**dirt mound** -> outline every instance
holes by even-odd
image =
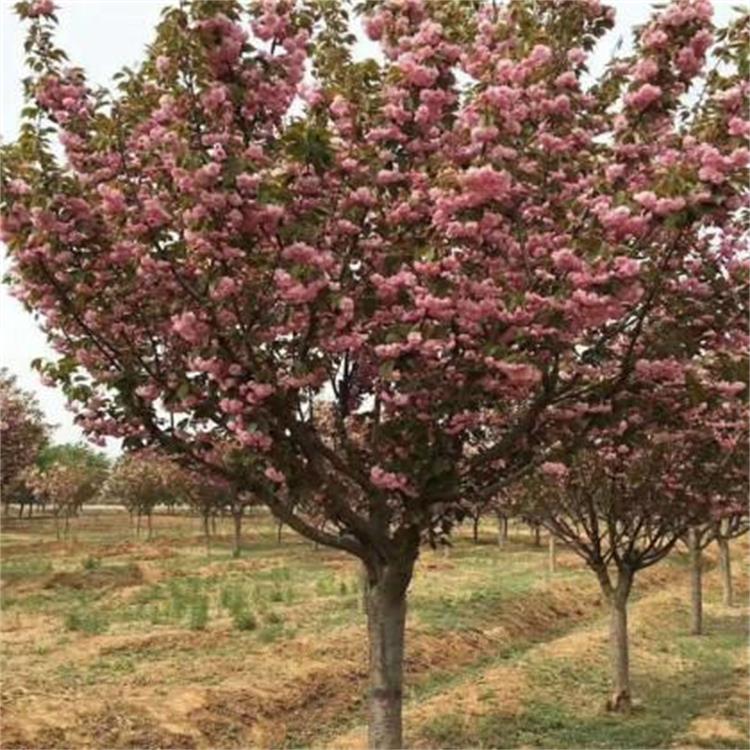
[[[160,630],[156,632],[142,635],[113,637],[109,636],[100,649],[100,653],[105,655],[122,653],[137,654],[143,654],[151,652],[163,652],[192,651],[199,652],[210,645],[215,646],[231,637],[230,633],[213,631],[196,632],[184,630]]]
[[[277,659],[292,659],[294,654],[324,665],[304,674],[276,681],[273,687],[247,689],[242,687],[211,690],[204,705],[189,717],[200,728],[211,746],[277,747],[282,744],[306,747],[321,737],[321,730],[338,725],[361,712],[367,685],[367,659],[364,628],[351,628],[322,643],[302,639],[285,644]],[[563,584],[559,590],[542,587],[522,602],[505,604],[492,630],[465,629],[449,632],[431,633],[409,627],[405,667],[407,684],[415,684],[442,671],[461,669],[470,665],[490,653],[547,635],[564,621],[575,622],[591,616],[600,602],[593,588],[587,591]]]
[[[90,570],[68,571],[55,573],[46,581],[44,588],[66,587],[78,590],[124,587],[138,585],[144,582],[143,572],[138,565],[131,564],[117,567],[103,568],[95,568]]]
[[[278,747],[292,737],[294,746],[307,746],[319,732],[320,727],[360,709],[366,678],[365,670],[352,668],[335,671],[328,668],[320,668],[297,680],[291,680],[278,684],[272,693],[258,689],[222,690],[210,691],[205,705],[191,714],[190,720],[199,726],[211,746]]]

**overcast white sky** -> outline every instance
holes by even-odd
[[[60,46],[66,50],[72,62],[86,70],[90,80],[96,84],[108,84],[113,74],[123,66],[137,62],[150,39],[161,9],[168,3],[161,0],[58,0],[60,25],[57,38]],[[0,363],[14,373],[23,387],[36,393],[49,422],[58,425],[54,436],[57,441],[77,441],[83,439],[81,431],[73,424],[72,415],[66,410],[64,398],[57,390],[42,386],[35,371],[31,370],[30,363],[34,358],[51,356],[51,352],[33,317],[2,287],[0,291]],[[0,134],[5,142],[15,138],[20,124],[19,115],[22,106],[23,50],[24,28],[12,10],[15,0],[0,0]],[[616,29],[600,48],[599,59],[604,62],[618,35],[629,39],[629,29],[647,19],[651,5],[650,0],[608,0],[616,8],[618,20]],[[716,20],[721,23],[727,19],[736,0],[715,0]],[[4,250],[0,255],[0,268],[4,274],[7,266]],[[108,446],[108,452],[116,453],[118,449],[116,442]]]

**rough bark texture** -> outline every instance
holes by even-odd
[[[691,635],[702,635],[702,611],[703,607],[702,598],[702,570],[703,564],[700,543],[700,539],[697,531],[693,529],[689,534],[689,541],[691,565]]]
[[[242,512],[235,512],[233,513],[234,527],[234,534],[233,555],[238,558],[241,554],[241,538],[242,516]]]
[[[557,550],[556,539],[554,535],[550,534],[549,537],[549,573],[555,573],[557,568]]]
[[[733,595],[731,571],[731,558],[729,544],[728,540],[719,536],[717,542],[719,549],[719,562],[723,593],[723,601],[726,607],[733,607]]]
[[[208,514],[203,514],[202,518],[203,526],[204,538],[206,546],[207,552],[211,553],[210,552],[210,531],[209,518]]]
[[[616,584],[613,588],[605,571],[599,575],[603,590],[608,599],[610,607],[610,652],[612,683],[612,694],[607,705],[609,710],[617,712],[628,712],[632,706],[630,680],[629,661],[629,641],[627,619],[627,604],[633,580],[633,573],[626,569],[619,569]]]
[[[497,513],[497,520],[498,524],[497,533],[497,543],[499,547],[503,547],[507,537],[507,522],[504,517],[501,513]],[[505,527],[503,526],[505,521]]]
[[[413,563],[398,565],[383,565],[374,570],[368,568],[365,597],[368,624],[370,683],[368,747],[380,750],[389,750],[403,747],[402,720],[403,666],[406,608],[406,591],[413,571]]]

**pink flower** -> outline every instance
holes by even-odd
[[[653,210],[657,202],[657,195],[652,191],[642,191],[633,195],[633,199],[643,207],[649,210]]]
[[[375,41],[379,40],[382,36],[384,29],[384,20],[382,14],[376,14],[365,19],[364,26],[367,36],[371,39]]]
[[[242,192],[245,193],[253,191],[257,189],[261,182],[261,178],[257,175],[243,173],[237,176],[236,181],[237,188]]]
[[[652,28],[644,33],[641,40],[644,48],[651,49],[661,49],[668,43],[669,39],[668,35],[663,30],[655,28]]]
[[[138,386],[135,390],[136,395],[145,400],[150,401],[154,401],[158,397],[160,392],[158,387],[153,384]]]
[[[233,295],[237,289],[237,285],[234,279],[227,277],[221,277],[211,291],[211,297],[215,300],[223,300]]]
[[[194,344],[198,344],[204,341],[208,334],[206,325],[198,320],[195,313],[189,311],[172,318],[172,329],[185,340]]]
[[[412,85],[424,88],[428,88],[433,86],[438,77],[438,70],[418,63],[412,53],[403,53],[398,60],[398,65],[406,80]]]
[[[745,137],[750,136],[750,121],[739,117],[732,117],[728,123],[728,132],[730,136]]]
[[[169,219],[169,216],[157,199],[148,199],[143,203],[144,213],[144,220],[151,228],[158,228],[166,224]]]
[[[502,200],[507,197],[511,187],[511,177],[507,172],[496,170],[489,165],[484,167],[471,167],[464,175],[462,179],[463,186],[469,193],[475,204],[480,204],[490,200]]]
[[[521,387],[529,387],[538,383],[541,379],[541,374],[538,369],[530,365],[517,363],[501,362],[503,361],[494,363],[495,368],[504,374],[509,384]]]
[[[245,400],[253,405],[257,405],[272,395],[275,390],[272,385],[263,383],[251,383],[248,388],[248,392]]]
[[[660,87],[646,83],[641,86],[637,91],[629,93],[625,98],[626,105],[642,111],[646,109],[650,106],[662,96],[662,91]]]
[[[633,74],[636,80],[641,81],[647,81],[653,78],[659,71],[659,64],[652,58],[644,58],[633,67]]]
[[[578,257],[568,248],[563,248],[553,252],[551,258],[556,269],[564,273],[572,271],[581,271],[585,266],[584,262]]]
[[[264,473],[267,478],[273,482],[280,484],[285,484],[285,477],[279,470],[271,466],[266,469]]]
[[[44,16],[51,16],[54,12],[56,8],[52,0],[36,0],[32,4],[27,13],[28,17],[33,18]]]
[[[270,437],[260,432],[244,430],[240,429],[235,431],[238,439],[244,446],[262,451],[264,452],[270,449],[273,443]]]
[[[216,111],[221,108],[221,107],[228,97],[226,88],[221,85],[216,85],[211,88],[202,94],[201,98],[201,102],[207,111]]]
[[[576,47],[570,49],[567,54],[567,58],[570,63],[575,65],[579,65],[585,62],[587,56],[584,50],[580,47]]]
[[[155,65],[157,70],[159,74],[164,75],[169,72],[171,66],[171,62],[168,56],[163,55],[159,55],[155,61]]]
[[[568,473],[568,469],[564,464],[557,462],[545,462],[541,464],[540,469],[545,476],[555,479],[560,480],[566,477]]]
[[[552,57],[552,51],[548,46],[540,44],[536,44],[532,50],[529,59],[533,66],[538,67],[545,65]]]
[[[102,207],[105,213],[112,215],[118,215],[124,213],[126,209],[126,203],[122,192],[107,185],[101,184],[97,187],[97,191],[102,199]]]
[[[380,466],[373,466],[370,472],[370,479],[375,486],[381,489],[394,490],[404,490],[407,486],[407,480],[404,475],[385,471]]]

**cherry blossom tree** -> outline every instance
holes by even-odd
[[[18,500],[20,506],[19,515],[22,515],[25,502],[30,499],[22,478],[25,470],[33,466],[40,452],[47,442],[49,434],[49,430],[37,401],[32,394],[18,387],[15,377],[3,368],[0,372],[0,449],[2,453],[0,464],[0,494],[6,516],[13,500]],[[29,513],[31,513],[31,503],[29,503]]]
[[[726,433],[727,421],[722,423],[725,433],[720,445],[714,444],[716,455],[707,455],[703,452],[696,455],[691,477],[691,483],[700,495],[704,512],[691,526],[685,537],[691,563],[691,634],[700,636],[703,632],[703,600],[702,577],[704,564],[702,551],[715,539],[719,548],[719,564],[725,605],[732,606],[732,585],[729,540],[746,532],[749,526],[748,517],[747,499],[749,469],[748,462],[748,439],[746,414],[744,410],[734,417],[735,427],[730,433]]]
[[[594,82],[585,66],[597,41],[613,25],[614,11],[597,0],[448,3],[436,0],[365,0],[356,12],[383,59],[356,59],[347,4],[325,0],[260,0],[247,10],[236,0],[186,3],[165,11],[143,63],[120,74],[115,91],[94,90],[54,44],[54,7],[50,0],[17,3],[29,23],[26,121],[18,141],[4,149],[2,217],[16,295],[39,315],[61,358],[43,367],[45,377],[64,386],[85,430],[182,455],[264,501],[283,522],[317,542],[349,552],[364,564],[370,653],[370,745],[403,747],[401,712],[406,595],[421,542],[449,534],[467,482],[491,495],[525,472],[573,452],[593,427],[610,419],[612,400],[629,389],[638,369],[681,370],[683,353],[656,346],[667,337],[690,335],[702,347],[719,340],[707,293],[735,283],[747,162],[745,21],[717,31],[708,0],[677,0],[640,29],[633,54],[614,60]],[[692,302],[702,311],[688,328],[672,325],[672,311]],[[216,445],[230,442],[236,454],[230,468],[212,458]],[[334,431],[320,429],[316,415],[327,403]],[[314,507],[327,523],[313,523],[305,510]],[[51,142],[58,135],[65,155],[59,160]]]
[[[625,401],[614,404],[620,421],[589,434],[589,444],[568,464],[544,462],[537,476],[526,479],[523,488],[529,512],[575,551],[595,573],[611,610],[610,644],[612,656],[613,693],[608,705],[614,711],[628,711],[631,705],[627,619],[627,604],[637,572],[662,560],[681,538],[688,538],[691,557],[692,633],[701,633],[701,549],[712,540],[714,521],[735,506],[736,500],[730,495],[708,489],[716,478],[746,464],[747,431],[746,418],[747,383],[721,381],[711,369],[694,366],[676,380],[655,371],[645,375],[641,393],[635,389]]]
[[[188,502],[190,496],[191,482],[187,474],[169,458],[150,451],[143,451],[136,453],[126,454],[117,461],[101,491],[101,497],[111,502],[117,502],[123,505],[131,515],[136,517],[136,534],[140,535],[141,518],[145,515],[147,519],[148,538],[153,537],[152,514],[157,505],[169,505]]]
[[[55,520],[56,533],[59,540],[61,533],[60,521],[63,521],[63,531],[67,537],[70,530],[70,518],[78,516],[84,504],[95,499],[107,477],[108,463],[107,458],[81,445],[52,446],[43,452],[37,464],[24,470],[23,480],[38,503],[49,505]]]

